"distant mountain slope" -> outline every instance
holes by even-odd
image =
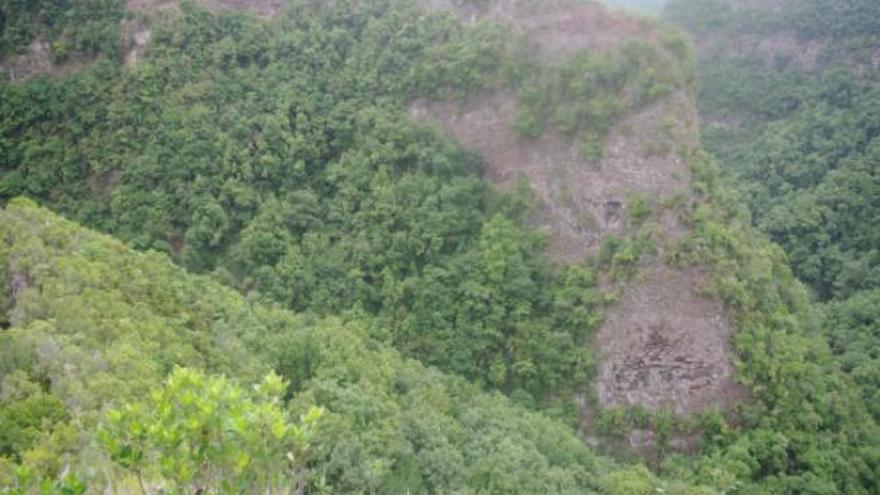
[[[877,395],[880,372],[875,362],[880,346],[880,312],[876,303],[880,280],[880,153],[880,23],[880,3],[872,1],[832,1],[784,0],[769,2],[679,0],[670,2],[666,16],[691,32],[699,49],[701,85],[699,107],[704,125],[705,147],[719,155],[725,171],[748,205],[753,223],[784,248],[795,275],[809,286],[825,313],[817,317],[838,365],[854,380],[875,419],[880,418]]]

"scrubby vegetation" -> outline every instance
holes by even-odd
[[[6,160],[0,191],[6,198],[22,194],[47,202],[74,219],[114,234],[138,248],[165,251],[193,272],[211,272],[233,286],[295,310],[325,315],[354,310],[382,318],[382,337],[425,362],[532,401],[542,401],[569,389],[588,374],[593,359],[583,345],[599,315],[590,272],[579,267],[555,274],[542,255],[542,241],[523,226],[524,199],[496,196],[479,176],[479,162],[433,132],[413,126],[403,114],[409,97],[470,93],[500,78],[501,30],[487,23],[465,30],[450,14],[425,15],[407,2],[368,2],[361,5],[303,3],[272,25],[239,15],[216,15],[186,3],[178,20],[155,27],[145,59],[129,71],[105,61],[64,81],[44,79],[25,85],[3,84],[2,144]]]
[[[581,139],[583,155],[595,159],[601,158],[604,139],[613,124],[622,116],[690,83],[693,69],[690,65],[692,58],[688,43],[676,33],[664,31],[660,45],[641,40],[632,40],[612,49],[598,53],[589,52],[553,61],[549,66],[528,66],[513,73],[519,77],[513,82],[519,94],[520,106],[513,126],[521,137],[534,138],[543,135],[548,125],[561,133]]]
[[[24,195],[47,203],[73,219],[117,236],[138,248],[165,251],[193,272],[210,273],[241,290],[292,309],[328,315],[350,310],[377,316],[383,320],[382,336],[413,357],[531,402],[552,401],[588,378],[594,359],[584,344],[601,315],[592,272],[583,266],[554,271],[544,256],[542,239],[525,229],[526,198],[497,195],[479,175],[479,161],[431,131],[413,126],[403,114],[411,98],[461,97],[500,84],[522,91],[525,113],[555,109],[541,117],[567,133],[583,135],[591,153],[598,153],[604,134],[616,118],[674,89],[687,78],[688,45],[669,33],[660,48],[637,40],[607,54],[585,55],[545,73],[524,40],[508,47],[498,24],[480,23],[465,29],[451,14],[425,14],[408,2],[378,1],[351,6],[344,3],[295,3],[287,16],[269,24],[241,15],[218,15],[184,2],[179,17],[153,27],[151,44],[143,60],[127,71],[108,59],[64,80],[40,79],[24,85],[1,84],[0,146],[6,159],[0,166],[0,199]],[[553,99],[529,104],[532,93]]]
[[[273,21],[207,10],[189,1],[155,24],[144,56],[128,68],[112,55],[62,79],[37,78],[21,84],[0,82],[0,385],[0,492],[17,494],[144,493],[681,493],[876,493],[880,486],[877,390],[876,234],[868,227],[875,210],[876,114],[871,72],[810,77],[787,72],[754,80],[770,88],[785,80],[800,89],[766,93],[767,109],[747,117],[764,137],[749,155],[734,146],[719,150],[738,175],[751,215],[721,181],[714,160],[701,152],[686,156],[694,175],[690,199],[674,205],[691,230],[678,244],[658,249],[649,233],[606,240],[596,259],[562,268],[545,258],[543,238],[527,226],[528,195],[495,192],[481,175],[481,159],[406,116],[412,99],[468,98],[488,88],[512,91],[523,105],[514,125],[525,140],[553,128],[597,157],[605,134],[625,114],[693,82],[689,43],[668,30],[609,49],[541,63],[525,38],[508,44],[503,27],[487,21],[465,26],[449,13],[426,14],[410,1],[316,2],[302,0]],[[599,456],[578,435],[576,394],[586,394],[596,358],[589,342],[610,297],[599,290],[599,276],[622,282],[636,274],[641,259],[662,254],[667,264],[701,266],[714,276],[710,291],[725,302],[736,327],[737,376],[751,395],[739,410],[711,412],[690,421],[637,409],[598,412],[596,430],[622,438],[630,427],[649,427],[657,436],[653,470]],[[19,50],[33,37],[45,37],[86,53],[118,53],[117,49],[80,38],[78,15],[117,27],[119,3],[69,3],[62,23],[52,9],[27,2],[2,4],[3,54]],[[667,449],[671,435],[695,428],[703,437],[695,455],[686,457]],[[656,198],[627,197],[632,224],[651,218]],[[25,196],[103,234],[76,225],[18,196]],[[817,308],[795,275],[828,304]],[[753,221],[789,253],[761,238]],[[721,23],[732,9],[712,9]],[[78,12],[102,6],[100,16]],[[753,68],[749,59],[728,66]]]
[[[368,327],[376,322],[314,318],[247,302],[232,290],[204,277],[186,275],[161,254],[133,252],[115,240],[82,229],[26,202],[16,200],[1,214],[2,262],[9,276],[28,281],[14,296],[11,327],[3,333],[1,418],[13,418],[19,439],[2,437],[3,455],[8,459],[0,472],[0,485],[34,483],[72,471],[90,484],[136,490],[139,481],[152,487],[159,481],[175,493],[192,493],[200,487],[208,493],[227,493],[227,487],[300,486],[316,492],[351,493],[462,492],[469,493],[592,493],[602,485],[639,481],[653,487],[663,485],[645,473],[628,475],[626,470],[606,480],[613,464],[593,455],[569,427],[515,405],[498,394],[486,394],[460,378],[451,377],[407,359],[369,336]],[[27,428],[27,422],[40,424],[39,432]],[[254,393],[242,388],[260,382]]]

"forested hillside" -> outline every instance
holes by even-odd
[[[590,453],[570,429],[466,383],[406,359],[368,336],[367,323],[348,319],[299,316],[286,310],[250,304],[234,291],[204,277],[185,274],[160,253],[136,253],[116,241],[73,225],[26,201],[16,200],[1,213],[2,265],[13,292],[7,304],[9,319],[3,340],[0,453],[5,457],[2,482],[15,493],[31,493],[30,481],[61,476],[63,480],[52,493],[75,493],[72,473],[114,493],[136,492],[135,477],[154,487],[163,485],[174,493],[194,493],[199,486],[211,493],[263,493],[272,483],[286,490],[303,486],[340,493],[470,492],[475,493],[588,493],[598,490],[612,465]],[[253,383],[262,383],[249,403],[239,404]],[[650,477],[634,471],[633,479],[650,484]],[[9,471],[9,463],[23,462],[26,468]]]
[[[669,3],[668,17],[691,31],[702,49],[700,105],[708,148],[719,155],[731,178],[749,206],[754,224],[785,249],[795,274],[811,288],[817,300],[827,302],[825,331],[841,366],[859,383],[873,413],[878,414],[878,376],[877,356],[880,333],[880,230],[876,229],[880,216],[880,4],[873,1],[826,2],[810,1],[782,1],[764,5],[732,1],[677,1]]]
[[[721,164],[741,172],[742,196],[719,178],[719,162],[700,148],[694,102],[697,79],[692,47],[680,32],[658,21],[629,17],[591,1],[319,1],[144,1],[127,2],[0,2],[0,283],[0,493],[493,493],[709,494],[714,493],[876,493],[880,485],[876,338],[875,234],[845,212],[870,214],[876,157],[871,69],[858,54],[842,59],[836,73],[822,62],[796,73],[798,104],[771,117],[745,106],[724,125],[707,99],[714,69],[702,69],[701,108],[708,126],[729,125],[730,139],[707,133]],[[668,9],[672,19],[697,33],[708,16],[694,21],[680,0]],[[824,40],[840,38],[839,27],[810,28],[804,19],[791,32]],[[830,222],[792,220],[810,212],[840,217],[836,233],[823,232]],[[748,150],[774,167],[757,166],[740,146],[753,134],[767,141]],[[868,43],[873,28],[865,26],[834,48]],[[826,239],[824,250],[792,245]],[[817,308],[808,289],[829,304]]]

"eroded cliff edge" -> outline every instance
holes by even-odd
[[[586,156],[578,139],[550,126],[539,137],[524,137],[513,128],[522,101],[513,89],[502,87],[472,97],[414,101],[409,111],[415,119],[436,124],[464,147],[478,152],[484,159],[489,176],[501,188],[511,188],[524,179],[538,205],[532,215],[533,224],[548,234],[550,252],[559,263],[576,263],[602,254],[604,244],[649,239],[650,248],[640,256],[626,277],[605,273],[602,285],[615,299],[593,340],[599,358],[595,380],[582,399],[585,430],[590,430],[596,404],[604,409],[639,406],[651,412],[671,410],[680,415],[692,415],[714,408],[727,409],[746,396],[743,388],[734,379],[734,356],[730,342],[732,327],[723,303],[706,293],[711,273],[704,266],[675,267],[666,261],[676,242],[689,232],[677,206],[697,201],[691,189],[691,170],[685,157],[699,147],[698,122],[690,79],[683,81],[671,91],[621,115],[603,136],[599,156]],[[436,1],[427,3],[434,9],[450,8],[472,24],[486,20],[503,23],[511,33],[521,33],[545,64],[586,53],[600,54],[635,40],[654,44],[662,52],[662,26],[616,13],[595,2],[559,2],[538,7],[532,2],[503,1],[480,5]],[[633,431],[629,443],[639,444]]]

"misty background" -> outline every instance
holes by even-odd
[[[667,0],[604,0],[610,5],[618,6],[656,12],[662,8],[666,1]]]

